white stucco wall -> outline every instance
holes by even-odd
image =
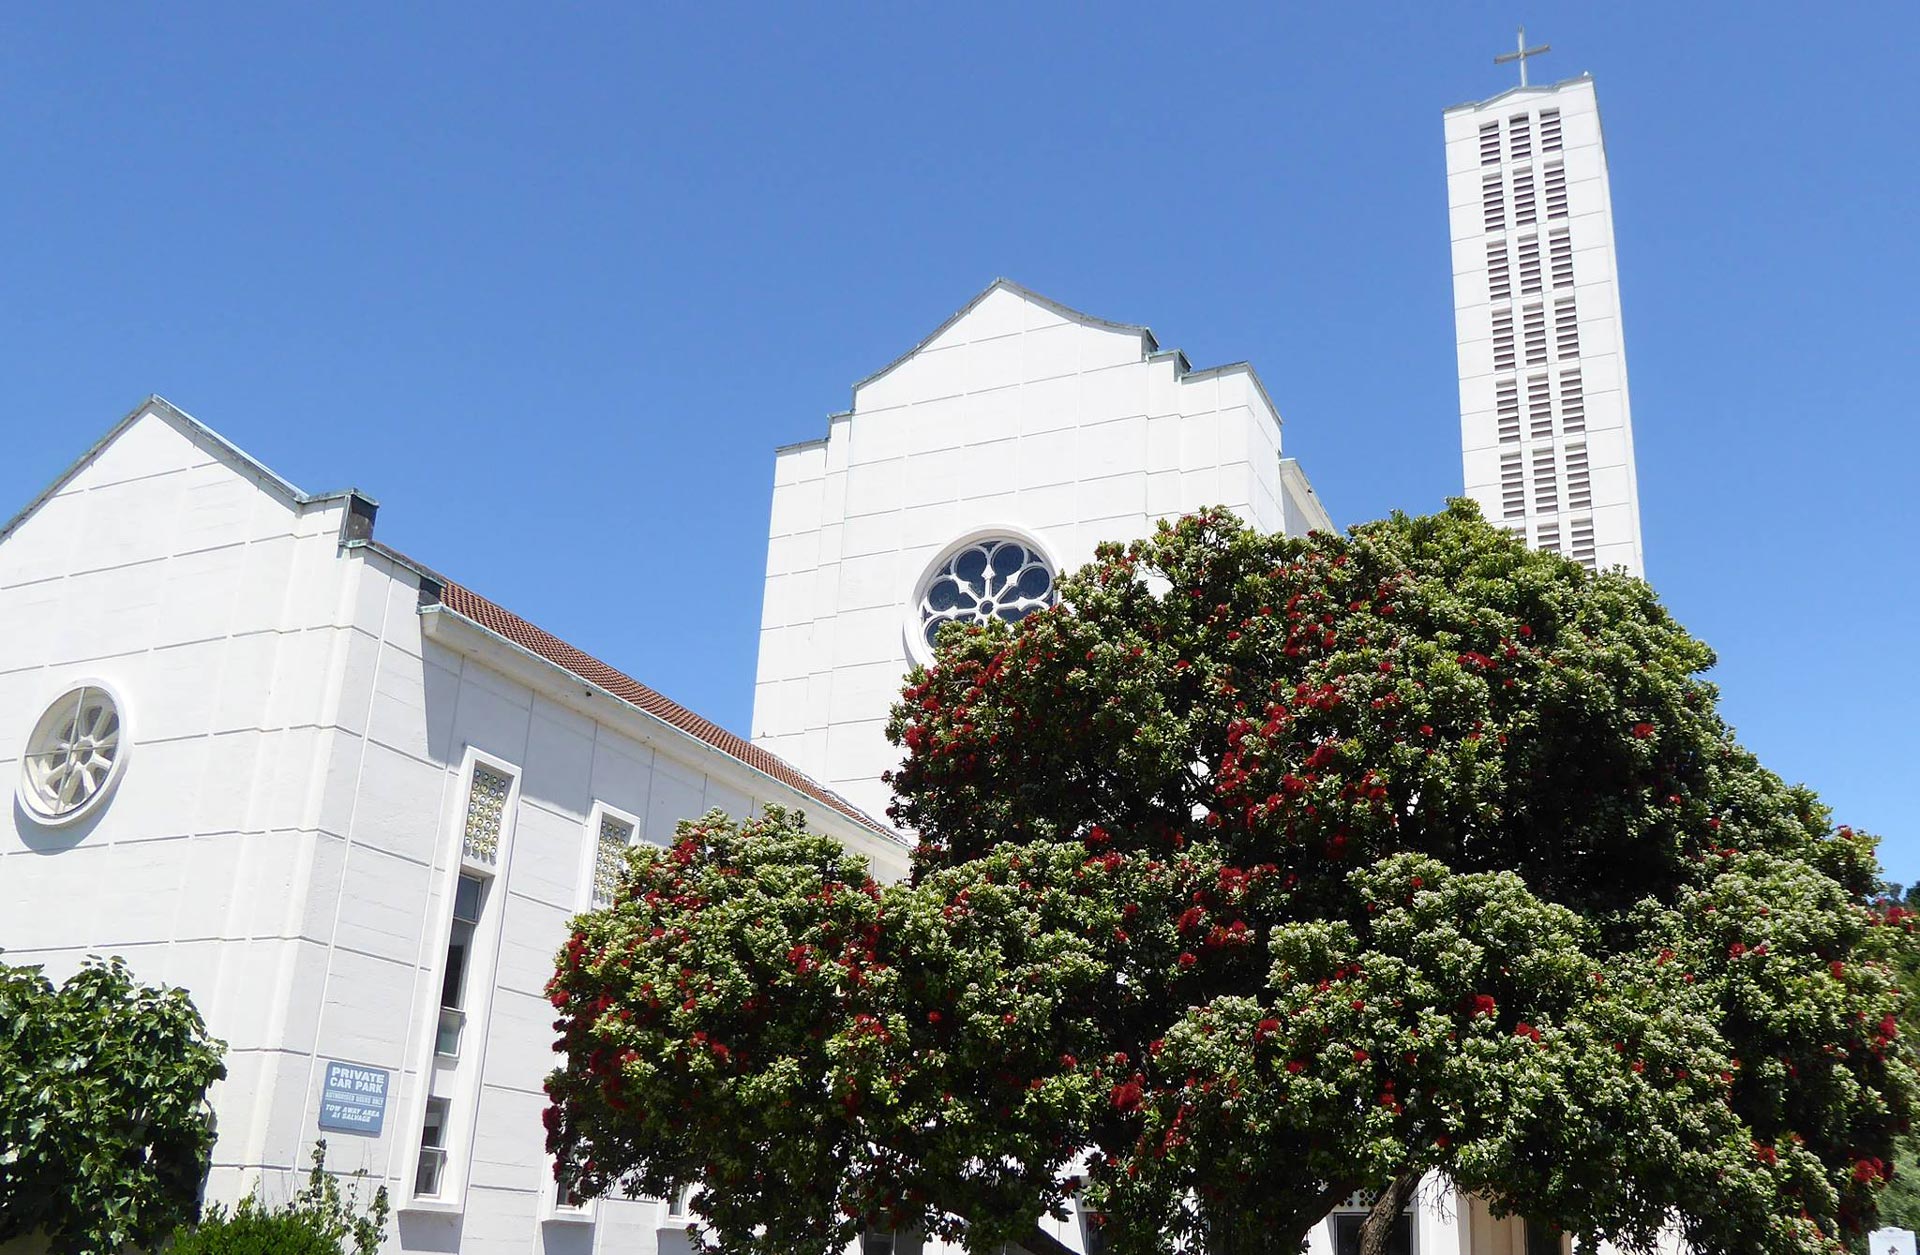
[[[1287,529],[1279,418],[1250,367],[1240,365],[1193,372],[1176,352],[1159,352],[1149,332],[1090,319],[1002,281],[902,360],[856,387],[852,409],[831,419],[827,437],[777,452],[753,727],[754,740],[878,816],[890,797],[879,777],[898,760],[882,734],[886,713],[917,650],[911,634],[911,606],[930,567],[961,541],[990,530],[1033,539],[1062,572],[1090,561],[1097,542],[1146,536],[1156,521],[1208,505],[1227,505],[1265,531]]]

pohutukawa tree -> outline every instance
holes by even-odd
[[[1378,1191],[1363,1242],[1376,1251],[1418,1180],[1439,1172],[1504,1212],[1633,1245],[1676,1223],[1697,1251],[1799,1255],[1836,1250],[1867,1221],[1917,1090],[1889,965],[1911,951],[1911,918],[1873,905],[1874,846],[1755,762],[1717,714],[1710,651],[1678,626],[1642,582],[1529,551],[1459,502],[1444,513],[1294,539],[1255,534],[1222,510],[1185,518],[1063,580],[1059,605],[1011,627],[948,628],[933,669],[913,673],[888,732],[906,751],[892,817],[920,837],[909,884],[876,885],[861,861],[780,811],[743,825],[716,815],[684,827],[672,850],[639,852],[614,906],[581,919],[550,987],[565,1064],[550,1079],[549,1146],[580,1189],[661,1194],[697,1181],[704,1235],[726,1251],[828,1252],[868,1226],[921,1228],[985,1251],[1005,1240],[1057,1252],[1035,1223],[1079,1194],[1115,1252],[1289,1252],[1352,1191]]]

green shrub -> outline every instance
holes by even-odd
[[[138,984],[123,961],[91,959],[57,987],[35,966],[0,965],[0,1241],[38,1233],[53,1255],[112,1255],[133,1244],[144,1248],[196,1215],[214,1138],[207,1101],[208,1087],[225,1073],[222,1043],[212,1037],[185,990]]]
[[[366,1172],[353,1173],[353,1188],[343,1194],[339,1179],[325,1170],[325,1141],[321,1138],[314,1147],[307,1185],[294,1194],[283,1209],[271,1209],[260,1201],[256,1191],[243,1198],[231,1212],[215,1203],[197,1226],[176,1230],[167,1255],[377,1255],[390,1209],[385,1186],[377,1187],[363,1214],[358,1194]]]

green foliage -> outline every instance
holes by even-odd
[[[1010,627],[948,628],[934,669],[913,674],[888,730],[906,750],[893,816],[920,836],[911,884],[876,886],[862,863],[780,811],[743,826],[710,814],[667,851],[637,851],[614,906],[580,919],[551,987],[565,1062],[550,1080],[549,1147],[582,1190],[659,1193],[699,1180],[707,1235],[726,1251],[830,1251],[868,1225],[921,1227],[986,1252],[1082,1191],[1121,1255],[1201,1241],[1220,1253],[1294,1249],[1340,1197],[1434,1170],[1492,1202],[1583,1236],[1643,1242],[1675,1216],[1697,1252],[1796,1255],[1837,1250],[1867,1222],[1917,1097],[1895,972],[1915,960],[1911,916],[1878,902],[1872,841],[1831,824],[1816,798],[1763,770],[1718,717],[1708,649],[1681,630],[1641,582],[1529,551],[1464,505],[1301,540],[1253,534],[1224,511],[1203,512],[1099,559],[1062,583],[1062,605]]]
[[[365,1172],[355,1172],[353,1189],[343,1194],[337,1177],[325,1171],[326,1142],[321,1138],[314,1147],[307,1183],[279,1210],[262,1205],[256,1191],[244,1197],[230,1213],[217,1203],[197,1225],[176,1230],[167,1255],[377,1255],[390,1211],[386,1187],[377,1188],[363,1212],[358,1196]]]
[[[209,1036],[203,1020],[183,990],[141,986],[118,959],[89,962],[57,988],[35,967],[0,966],[0,1240],[43,1232],[54,1255],[117,1255],[126,1245],[146,1245],[197,1214],[214,1136],[206,1096],[210,1085],[225,1074],[222,1043]]]

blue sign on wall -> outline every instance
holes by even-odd
[[[332,1061],[326,1064],[318,1121],[320,1129],[375,1136],[382,1130],[390,1074],[385,1070]]]

